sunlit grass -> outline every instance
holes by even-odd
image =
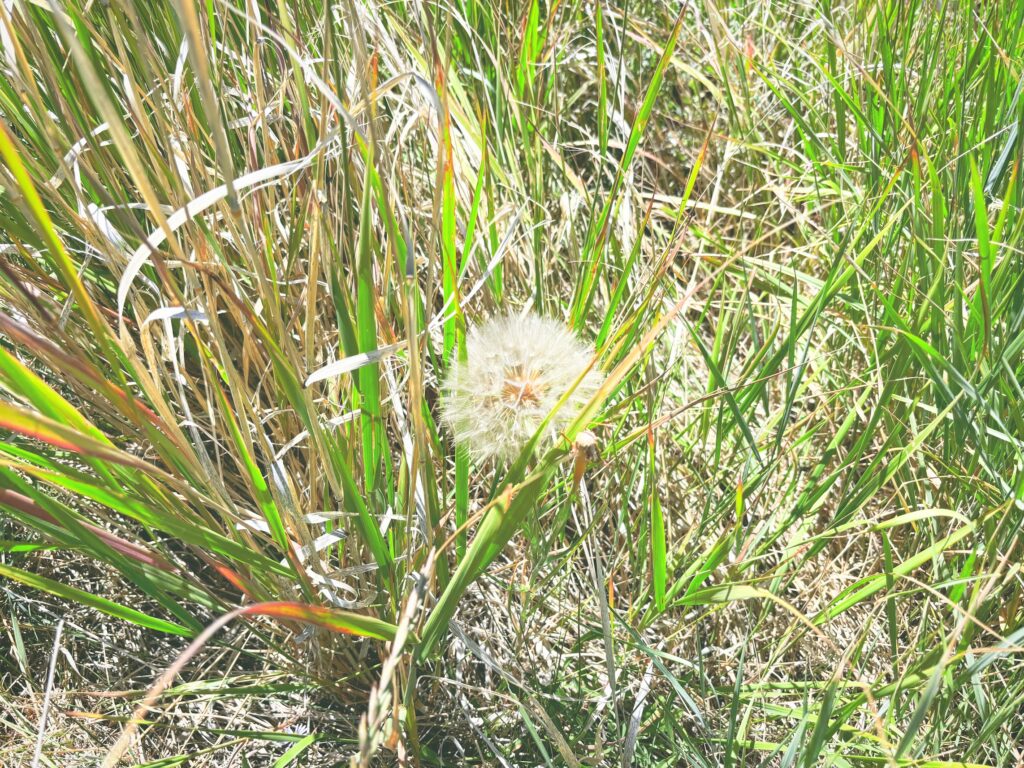
[[[403,753],[426,765],[1017,765],[1024,740],[1020,523],[1024,506],[1024,272],[1019,182],[1023,10],[1016,3],[618,4],[239,3],[237,1],[1,5],[0,150],[0,428],[0,572],[10,596],[44,593],[110,627],[129,622],[162,655],[95,719],[104,728],[83,764],[99,764],[134,711],[142,746],[125,736],[126,760],[155,759],[154,749],[215,766],[231,750],[279,765],[391,762]],[[524,310],[557,320],[589,346],[603,385],[559,424],[561,431],[486,459],[453,440],[441,418],[444,375],[467,354],[467,331],[496,315]],[[18,702],[37,693],[52,634],[25,644],[25,609],[12,599],[2,707],[20,743],[31,744],[39,727]],[[296,712],[299,691],[339,718],[284,733],[257,716],[244,728],[176,713],[169,703],[233,702],[247,714],[265,705]],[[85,589],[73,577],[82,559],[110,585]],[[68,765],[61,742],[51,741],[43,764]]]

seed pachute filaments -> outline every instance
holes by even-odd
[[[474,328],[467,335],[467,359],[453,362],[443,382],[443,417],[456,442],[465,446],[476,461],[515,459],[526,443],[543,427],[546,418],[555,411],[544,429],[543,440],[553,439],[573,419],[598,390],[603,378],[593,365],[594,352],[560,322],[531,313],[520,315],[504,315],[493,318]],[[568,391],[566,402],[557,407]]]

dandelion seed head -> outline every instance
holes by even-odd
[[[467,360],[453,362],[443,383],[443,419],[457,443],[465,445],[476,460],[513,460],[541,427],[545,419],[568,391],[573,391],[547,425],[542,439],[548,442],[564,430],[596,392],[602,381],[601,375],[591,367],[594,353],[561,323],[532,314],[497,316],[471,330],[467,337]]]

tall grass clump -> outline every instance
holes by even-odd
[[[421,616],[402,610],[448,584],[456,550],[445,543],[458,525],[461,542],[481,517],[488,540],[475,535],[473,570],[461,569],[459,592],[446,591],[444,614],[515,532],[505,515],[523,517],[554,489],[570,487],[560,460],[573,441],[566,433],[538,465],[528,452],[508,473],[487,475],[438,428],[437,378],[465,352],[466,327],[506,308],[530,304],[557,328],[568,317],[565,284],[579,270],[536,236],[546,217],[518,160],[519,137],[536,129],[524,115],[490,116],[440,38],[434,9],[310,3],[290,8],[224,4],[70,5],[20,5],[4,11],[6,70],[2,91],[4,263],[0,413],[6,433],[0,470],[5,516],[50,543],[88,556],[124,584],[125,600],[88,592],[33,570],[23,557],[1,566],[5,578],[156,631],[194,638],[218,616],[266,616],[252,628],[296,669],[343,699],[363,700],[396,636],[412,647]],[[608,313],[599,363],[592,353],[587,366],[618,367],[601,390],[587,388],[585,426],[637,362],[636,343],[652,324],[653,283]],[[412,684],[411,667],[402,663],[395,684]],[[578,331],[592,336],[599,324],[580,317]],[[514,63],[520,76],[536,65]]]
[[[1020,527],[1024,520],[1024,224],[1019,216],[1024,12],[1017,2],[620,3],[165,0],[16,2],[0,4],[0,563],[10,653],[1,666],[0,708],[17,754],[38,739],[42,765],[367,765],[1014,766],[1023,758],[1024,644]],[[50,605],[67,614],[68,636],[43,619]],[[133,658],[88,669],[110,647]]]

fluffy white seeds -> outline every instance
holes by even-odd
[[[477,461],[492,459],[509,461],[517,457],[527,442],[538,432],[544,420],[569,390],[574,390],[548,424],[542,439],[548,441],[558,436],[596,392],[603,379],[593,367],[577,382],[593,361],[593,352],[559,322],[532,314],[496,317],[471,330],[467,338],[467,361],[453,363],[443,383],[443,419],[458,443],[465,445]]]

